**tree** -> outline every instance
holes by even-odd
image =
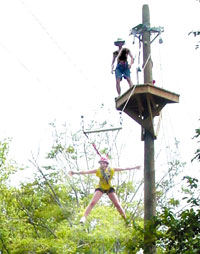
[[[94,163],[96,155],[92,149],[90,143],[83,140],[83,135],[79,132],[68,135],[64,132],[58,133],[53,125],[54,135],[54,142],[50,151],[47,155],[46,166],[40,166],[34,157],[30,160],[36,171],[33,179],[23,183],[17,187],[13,187],[8,184],[10,176],[7,170],[10,166],[5,167],[8,153],[6,149],[2,150],[2,165],[5,169],[1,171],[2,181],[0,196],[1,200],[0,223],[0,250],[4,253],[93,253],[104,253],[108,251],[111,253],[125,252],[126,243],[130,236],[131,228],[126,228],[125,224],[114,207],[104,201],[100,202],[96,207],[90,217],[85,227],[79,226],[79,220],[82,213],[91,198],[91,192],[96,182],[95,177],[69,178],[66,170],[80,170],[94,167]],[[122,179],[117,177],[116,181],[117,185],[117,190],[123,203],[133,199],[136,192],[140,185],[134,186],[132,182],[133,175],[129,174],[124,174]],[[135,218],[140,214],[135,212],[141,210],[140,204],[131,202],[126,208]],[[104,140],[101,144],[96,143],[103,154],[107,153],[107,149],[104,148],[104,144],[109,141]],[[15,173],[19,168],[12,166]]]
[[[182,254],[199,253],[200,245],[200,197],[199,199],[200,188],[198,179],[194,178],[190,176],[184,176],[182,182],[182,192],[183,196],[182,200],[174,199],[173,201],[167,197],[165,202],[160,202],[160,210],[157,210],[157,213],[155,217],[145,228],[146,231],[144,233],[144,227],[142,222],[133,224],[135,230],[131,237],[127,241],[127,247],[129,251],[133,251],[130,253],[137,253],[138,249],[142,249],[147,245],[156,242],[157,252],[159,254],[175,254],[180,253]],[[193,159],[199,161],[199,150],[198,148]],[[200,134],[200,129],[195,129],[196,134],[194,138],[199,138]],[[144,243],[144,235],[148,234],[149,232],[149,236]],[[161,198],[166,196],[165,193],[161,193]],[[179,162],[175,167],[180,167],[182,166]]]
[[[155,223],[158,229],[156,234],[158,241],[158,245],[162,251],[161,252],[172,254],[179,253],[185,254],[194,253],[192,254],[199,253],[200,245],[200,197],[199,199],[200,188],[198,179],[188,176],[184,176],[183,180],[187,181],[187,187],[182,186],[182,191],[185,195],[183,198],[181,203],[186,205],[178,211],[175,206],[173,207],[163,207],[163,212],[158,214],[155,220]],[[200,161],[200,149],[196,149],[195,156],[192,161],[196,160]],[[199,138],[200,134],[200,128],[195,130],[196,134],[193,138]],[[197,142],[199,143],[199,139]]]
[[[200,148],[198,148],[195,153],[195,157],[191,160],[193,161],[196,160],[200,161]],[[196,129],[195,132],[196,133],[194,137],[192,138],[196,139],[195,138],[199,140],[196,142],[200,143],[200,139],[199,141],[200,135],[200,128],[198,129]]]
[[[128,228],[114,207],[106,200],[101,200],[90,215],[85,226],[79,225],[79,220],[91,197],[96,178],[91,176],[68,178],[67,170],[75,170],[90,169],[94,167],[95,153],[90,143],[85,141],[80,131],[68,135],[67,128],[58,132],[54,124],[53,129],[54,137],[53,144],[47,155],[45,166],[40,166],[34,157],[30,160],[36,171],[34,178],[16,187],[10,186],[10,177],[20,168],[13,162],[8,160],[9,142],[5,141],[0,143],[0,160],[1,164],[0,179],[0,252],[5,253],[46,253],[62,254],[71,253],[133,253],[137,254],[147,244],[156,240],[158,254],[165,253],[199,253],[186,251],[199,249],[199,199],[198,195],[199,191],[198,180],[188,176],[183,179],[187,182],[187,186],[183,185],[182,190],[184,196],[182,201],[169,199],[166,193],[175,185],[175,181],[169,180],[179,175],[179,170],[183,165],[178,161],[175,154],[168,171],[159,182],[157,186],[160,196],[159,209],[156,218],[144,229],[154,233],[148,237],[148,243],[144,242],[143,208],[143,201],[136,196],[143,184],[141,180],[133,184],[134,173],[126,173],[121,177],[116,179],[116,189],[121,200],[131,221]],[[95,144],[104,154],[111,150],[107,141],[102,139],[98,142],[100,137],[96,136]],[[199,150],[197,150],[194,160],[199,160]],[[195,138],[199,138],[199,128],[196,132]],[[185,203],[185,207],[179,205]],[[164,191],[160,192],[162,187]]]
[[[194,178],[188,177],[184,177],[188,184],[188,188],[187,190],[190,194],[190,196],[184,198],[188,205],[186,209],[183,209],[177,212],[173,209],[164,207],[162,213],[158,215],[156,222],[159,227],[159,231],[157,233],[158,240],[158,244],[161,249],[164,253],[168,253],[172,254],[179,253],[187,254],[192,253],[199,253],[200,245],[200,227],[199,223],[200,219],[200,200],[198,196],[197,197],[193,196],[196,191],[198,187],[198,180]],[[192,190],[195,189],[195,192]]]

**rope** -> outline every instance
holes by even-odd
[[[93,147],[97,154],[101,157],[101,154],[98,150],[94,142],[90,142],[90,140],[87,134],[84,130],[84,123],[83,116],[81,116],[82,120],[82,130],[84,134]]]
[[[110,148],[109,149],[107,152],[107,158],[110,153],[111,156],[111,151],[114,146],[115,143],[116,145],[116,140],[119,133],[120,129],[119,129],[116,134],[114,138],[113,136],[113,139],[112,144],[108,144]],[[109,140],[109,139],[108,138],[108,140]]]
[[[121,112],[125,112],[124,111],[130,99],[134,92],[137,85],[134,85],[130,94]]]
[[[81,126],[82,124],[82,130],[84,134],[89,141],[90,143],[93,147],[96,152],[100,157],[102,156],[100,152],[98,150],[94,142],[90,142],[89,136],[86,134],[95,133],[105,132],[112,131],[116,131],[117,129],[117,132],[114,139],[113,138],[113,142],[108,151],[106,155],[108,159],[108,154],[110,153],[111,149],[116,141],[117,135],[118,137],[119,131],[123,128],[121,127],[109,129],[107,129],[92,131],[85,131],[84,128],[84,116],[81,116],[82,120]],[[120,111],[120,124],[122,127],[122,122],[121,113]]]
[[[122,46],[121,48],[118,53],[118,54],[113,61],[114,61],[112,64],[112,68],[111,73],[113,74],[116,69],[118,62],[119,57],[121,53],[124,48]],[[115,69],[114,67],[115,64]]]
[[[101,154],[98,150],[94,142],[90,142],[97,154],[101,157]],[[83,130],[84,135],[86,136],[89,141],[90,141],[88,136]]]
[[[139,40],[139,48],[138,61],[138,67],[136,68],[137,74],[137,84],[139,84],[139,72],[141,72],[140,65],[140,61],[141,47],[141,43]]]
[[[145,63],[142,68],[145,69],[148,62],[151,56],[151,55],[150,53]]]

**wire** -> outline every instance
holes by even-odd
[[[27,6],[23,0],[19,0],[23,5],[28,12],[30,13],[33,18],[39,25],[49,38],[56,46],[68,59],[69,61],[73,63],[74,67],[77,68],[76,64],[73,62],[71,58],[66,52],[59,44],[50,33],[38,18]]]
[[[39,19],[33,12],[30,8],[29,9],[23,0],[19,0],[25,8],[42,29],[48,37],[54,44],[72,64],[75,69],[79,72],[90,85],[91,87],[97,89],[101,94],[103,99],[103,93],[101,88],[100,90],[100,86],[96,86],[92,83],[90,82],[88,77],[85,74],[78,66],[67,53],[66,50],[64,50],[58,42],[47,29],[42,23]]]
[[[145,71],[145,69],[147,64],[151,56],[151,55],[150,53],[145,63],[142,67]]]
[[[92,131],[85,131],[84,128],[84,116],[81,116],[82,121],[81,122],[82,130],[84,134],[90,143],[93,147],[97,155],[102,156],[98,149],[97,148],[94,142],[90,142],[90,140],[88,134],[97,133],[101,133],[101,140],[102,138],[102,132],[106,132],[106,135],[109,131],[113,131],[112,132],[117,130],[117,132],[114,138],[113,139],[112,145],[109,146],[110,148],[106,154],[107,157],[109,157],[109,155],[111,152],[111,150],[116,142],[117,137],[119,133],[122,128],[123,127],[119,128],[115,128],[107,129]],[[120,124],[122,124],[121,118],[120,120]],[[109,141],[109,138],[108,139]]]
[[[26,70],[29,74],[33,73],[33,71],[31,71],[27,65],[28,64],[26,64],[13,52],[6,46],[1,42],[0,43],[1,47],[8,53],[12,56],[13,56],[14,59],[14,56],[16,60],[22,68]],[[34,73],[34,78],[40,83],[42,82],[40,78],[36,75]]]

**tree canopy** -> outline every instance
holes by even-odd
[[[91,145],[84,141],[80,132],[67,135],[67,130],[58,132],[56,126],[52,124],[53,132],[53,144],[46,157],[45,165],[40,165],[34,156],[30,161],[36,172],[33,179],[13,187],[10,180],[19,170],[23,170],[16,162],[7,159],[11,142],[9,139],[0,141],[0,249],[1,253],[101,253],[140,253],[146,244],[156,241],[157,253],[198,253],[200,246],[200,219],[199,180],[188,175],[183,178],[181,191],[182,197],[170,198],[167,194],[175,185],[169,176],[173,175],[173,179],[179,176],[180,169],[186,165],[176,160],[170,162],[168,171],[157,184],[157,212],[156,216],[149,225],[150,232],[154,232],[145,243],[144,239],[143,214],[143,197],[141,196],[143,185],[142,179],[135,180],[134,172],[123,173],[123,177],[116,176],[115,183],[117,194],[130,220],[128,227],[106,197],[93,209],[85,226],[80,226],[79,220],[90,200],[97,180],[93,175],[71,178],[67,175],[67,170],[82,170],[83,165],[88,169],[93,168],[95,155]],[[107,140],[101,140],[101,144],[96,141],[102,153],[106,153],[108,148],[103,148]],[[195,131],[194,139],[199,143],[200,128]],[[200,161],[198,148],[192,160]]]

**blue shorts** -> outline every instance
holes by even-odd
[[[119,62],[117,65],[116,70],[115,68],[115,73],[116,79],[118,79],[122,80],[123,76],[126,80],[126,78],[130,78],[130,69],[128,68],[128,64],[127,62],[123,63]]]

